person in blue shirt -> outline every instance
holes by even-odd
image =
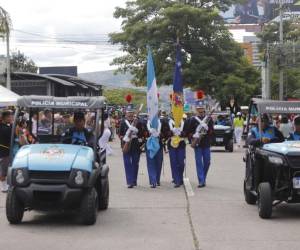
[[[62,135],[62,139],[63,143],[68,144],[73,144],[86,145],[88,146],[93,144],[94,135],[89,130],[85,128],[85,116],[83,112],[76,112],[78,113],[74,113],[74,126],[66,131],[66,133]]]
[[[261,129],[262,131],[260,133],[258,126],[253,127],[250,132],[250,134],[248,138],[248,144],[256,147],[261,146],[264,144],[270,143],[283,142],[285,139],[283,135],[275,126],[271,125],[270,119],[268,115],[264,113],[260,119],[261,123]]]
[[[288,140],[295,141],[300,141],[300,116],[298,116],[294,118],[294,125],[295,131],[292,133],[290,135],[288,139]]]
[[[227,124],[226,120],[223,115],[219,115],[217,118],[216,126],[217,125],[219,125],[226,126]]]

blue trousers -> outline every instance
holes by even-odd
[[[148,149],[146,152],[147,166],[150,184],[151,185],[155,185],[160,183],[160,179],[162,167],[163,157],[163,148],[161,147],[153,159],[150,158]]]
[[[172,177],[175,184],[179,185],[183,184],[183,175],[185,166],[186,150],[185,146],[183,147],[174,148],[170,147],[169,150],[169,154],[171,167]]]
[[[209,168],[210,167],[211,155],[210,147],[200,148],[201,147],[197,147],[194,149],[195,153],[196,165],[197,173],[199,184],[204,184],[206,183],[206,179]]]
[[[125,169],[125,173],[126,177],[127,185],[136,185],[137,183],[137,179],[139,167],[140,153],[138,152],[130,152],[126,154],[123,153],[123,160]]]

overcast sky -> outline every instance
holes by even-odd
[[[15,51],[20,50],[35,61],[38,66],[46,66],[77,65],[79,72],[90,72],[111,69],[109,65],[113,58],[121,54],[117,46],[112,46],[105,42],[108,33],[120,30],[120,20],[113,19],[113,13],[116,6],[125,6],[126,0],[87,0],[83,1],[75,0],[1,0],[0,5],[9,12],[13,23],[13,30],[11,40],[11,51]],[[5,54],[4,43],[0,41],[0,53]]]

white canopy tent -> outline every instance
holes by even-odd
[[[12,106],[16,105],[17,100],[20,96],[4,87],[1,84],[0,87],[0,107],[8,106]]]

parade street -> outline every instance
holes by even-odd
[[[110,205],[108,210],[98,214],[97,224],[93,226],[83,226],[78,223],[75,215],[54,213],[46,214],[35,212],[27,212],[21,225],[8,225],[5,214],[5,194],[0,194],[0,249],[7,250],[34,250],[39,249],[48,250],[78,250],[89,249],[120,250],[131,249],[156,250],[233,249],[299,249],[300,241],[298,235],[300,228],[300,205],[281,205],[275,209],[271,220],[263,220],[259,218],[256,206],[249,206],[244,201],[242,186],[244,167],[242,159],[244,150],[240,149],[232,154],[219,149],[215,149],[212,155],[212,163],[208,178],[207,187],[202,189],[197,188],[196,176],[192,149],[187,146],[187,175],[193,189],[187,188],[187,195],[184,188],[173,188],[170,175],[169,158],[165,157],[162,186],[155,189],[149,188],[144,154],[142,157],[137,188],[129,189],[125,185],[123,164],[118,142],[114,142],[112,146],[115,154],[108,158],[110,169]]]

